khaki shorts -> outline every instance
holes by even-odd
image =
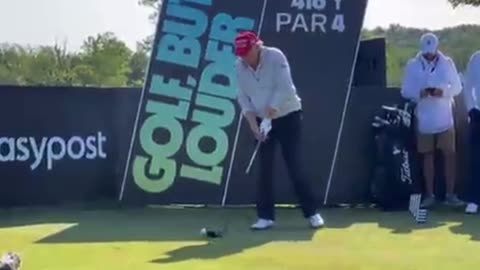
[[[417,133],[417,148],[419,153],[426,153],[433,152],[436,148],[441,150],[444,152],[454,153],[456,150],[455,144],[456,144],[455,134],[455,130],[456,129],[452,128],[444,132],[435,134],[425,134]]]

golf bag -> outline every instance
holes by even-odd
[[[381,209],[386,211],[403,210],[408,210],[410,195],[417,190],[419,174],[418,158],[415,145],[414,110],[414,105],[406,101],[402,107],[396,106],[382,106],[381,114],[374,117],[372,124],[374,138],[375,152],[374,163],[371,181],[370,190],[373,202],[378,205]]]

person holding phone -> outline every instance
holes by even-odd
[[[415,114],[417,122],[417,150],[423,157],[423,173],[425,180],[425,195],[421,206],[427,209],[435,205],[436,199],[434,192],[434,156],[436,149],[440,149],[444,157],[444,169],[446,181],[446,205],[459,206],[464,204],[455,193],[456,163],[456,145],[453,109],[454,97],[461,93],[462,85],[455,64],[451,58],[442,53],[439,49],[439,39],[434,33],[427,33],[422,36],[420,40],[421,51],[406,64],[401,90],[402,96],[416,103],[416,109]]]

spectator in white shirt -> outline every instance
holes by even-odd
[[[421,37],[421,51],[407,63],[401,89],[402,96],[416,102],[417,138],[417,144],[418,152],[423,155],[423,172],[425,179],[425,196],[421,206],[427,208],[432,207],[436,201],[434,193],[434,154],[436,149],[440,149],[444,157],[444,166],[446,182],[446,204],[454,206],[460,206],[464,203],[458,198],[455,192],[456,161],[455,132],[453,113],[453,106],[454,97],[461,93],[462,86],[454,61],[439,50],[439,39],[432,33],[427,33]]]
[[[480,202],[480,99],[478,98],[480,95],[480,51],[477,51],[472,55],[468,64],[465,76],[465,82],[463,94],[469,117],[469,139],[471,166],[471,175],[469,183],[468,194],[470,203],[466,207],[465,211],[470,214],[477,213]]]
[[[235,53],[239,58],[236,63],[236,71],[238,79],[238,101],[251,130],[257,140],[262,141],[259,151],[260,172],[257,189],[257,211],[258,219],[251,228],[257,230],[267,229],[274,225],[275,216],[274,212],[273,163],[276,144],[280,144],[283,156],[286,163],[289,176],[293,182],[294,190],[298,196],[304,217],[308,219],[312,228],[318,228],[324,225],[323,219],[316,211],[317,204],[310,184],[302,167],[301,139],[302,111],[301,100],[297,94],[291,75],[288,61],[284,54],[277,48],[264,46],[262,41],[252,32],[242,32],[235,38]],[[266,138],[258,125],[264,119],[271,119],[271,130]]]

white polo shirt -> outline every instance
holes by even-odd
[[[439,53],[439,58],[437,62],[431,63],[427,63],[420,54],[408,62],[406,67],[401,90],[402,96],[417,103],[416,112],[418,123],[418,130],[423,134],[434,134],[443,132],[454,127],[453,110],[452,106],[454,101],[454,97],[461,93],[462,88],[460,80],[455,64],[451,58]],[[429,87],[438,88],[444,90],[443,97],[432,97],[420,98],[420,94],[422,90]]]
[[[272,47],[262,46],[260,56],[260,61],[256,70],[239,58],[235,65],[237,75],[238,87],[238,94],[237,98],[244,114],[247,112],[255,112],[258,117],[265,118],[267,108],[271,107],[278,110],[277,118],[298,110],[302,108],[300,97],[297,94],[296,88],[293,82],[288,61],[284,54],[279,49]]]
[[[480,109],[480,51],[476,51],[471,57],[467,67],[467,71],[465,75],[464,95],[464,99],[466,104],[467,110],[469,111],[474,108]]]

